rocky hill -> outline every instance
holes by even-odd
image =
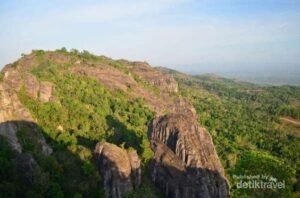
[[[229,184],[210,135],[207,130],[199,125],[197,112],[190,102],[178,94],[178,83],[172,76],[154,68],[144,62],[132,62],[125,60],[115,60],[102,56],[95,56],[86,51],[80,52],[76,50],[67,51],[64,49],[53,51],[36,50],[12,64],[6,65],[1,72],[0,85],[0,127],[1,147],[3,158],[0,189],[1,196],[28,196],[55,197],[59,196],[94,197],[154,197],[158,196],[175,197],[229,197]]]

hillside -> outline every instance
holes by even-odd
[[[173,70],[169,70],[165,68],[158,68],[164,72],[173,75],[179,84],[179,94],[187,98],[191,101],[195,108],[199,117],[199,122],[210,131],[228,177],[231,182],[233,194],[238,197],[247,195],[252,196],[260,196],[269,197],[278,196],[277,192],[264,192],[264,190],[255,189],[242,191],[236,188],[236,183],[240,182],[233,177],[237,175],[271,175],[280,180],[285,180],[290,185],[285,190],[281,196],[288,197],[297,197],[299,194],[299,168],[300,130],[298,123],[300,119],[300,87],[290,86],[264,86],[222,78],[214,75],[189,76]],[[293,121],[293,123],[287,122],[287,118]]]
[[[145,62],[133,62],[125,60],[116,60],[103,56],[97,56],[84,51],[62,49],[54,51],[34,50],[13,63],[5,66],[0,74],[0,164],[1,168],[0,197],[172,197],[229,197],[251,197],[255,196],[272,197],[276,196],[297,197],[300,192],[299,174],[300,160],[300,133],[299,126],[290,122],[285,122],[288,118],[297,123],[300,119],[300,88],[291,86],[265,87],[249,83],[239,82],[211,75],[199,76],[192,76],[164,68],[154,68]],[[234,177],[240,175],[267,175],[285,182],[285,189],[237,189],[238,180]]]

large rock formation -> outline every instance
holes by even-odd
[[[13,88],[13,91],[17,92],[22,88],[24,87],[28,95],[35,99],[39,99],[42,102],[47,102],[51,99],[52,99],[53,86],[51,83],[42,81],[41,82],[32,74],[27,72],[23,72],[20,70],[13,68],[6,67],[4,74],[3,86],[6,87]]]
[[[122,90],[132,99],[143,98],[145,102],[158,116],[149,127],[149,135],[155,155],[151,165],[151,177],[155,184],[169,197],[228,197],[228,186],[224,178],[224,172],[217,155],[211,138],[205,129],[198,126],[196,112],[190,103],[172,93],[178,92],[178,85],[173,77],[155,69],[143,62],[132,62],[121,60],[116,62],[104,57],[102,61],[89,62],[73,54],[66,55],[55,52],[45,52],[42,56],[33,54],[23,57],[14,64],[6,66],[3,70],[3,81],[0,81],[0,124],[0,134],[6,137],[14,149],[20,153],[20,157],[18,161],[18,170],[22,171],[28,169],[29,173],[23,177],[31,186],[34,181],[29,179],[40,173],[37,164],[31,156],[23,156],[21,146],[16,135],[18,130],[25,128],[29,129],[30,134],[35,137],[39,149],[45,154],[49,154],[53,151],[47,144],[39,129],[34,125],[35,121],[28,110],[21,102],[18,97],[19,90],[25,91],[30,97],[43,103],[55,100],[55,82],[44,82],[36,76],[33,71],[45,62],[62,66],[60,72],[70,73],[94,78],[111,90]],[[96,145],[95,152],[99,169],[103,179],[106,197],[120,197],[141,184],[141,178],[140,159],[135,151],[128,151],[111,144],[103,142]],[[57,129],[63,132],[63,127],[59,125]],[[166,113],[171,113],[166,116],[160,116]]]
[[[42,150],[45,154],[49,154],[52,152],[52,148],[47,144],[44,137],[34,123],[36,122],[31,115],[29,111],[21,102],[18,97],[18,93],[22,87],[24,87],[28,95],[43,102],[49,101],[52,95],[52,84],[45,82],[39,82],[36,77],[30,74],[22,72],[10,66],[6,66],[4,70],[4,78],[2,82],[0,82],[0,134],[6,137],[13,149],[20,153],[22,152],[22,147],[18,141],[18,139],[16,135],[18,130],[23,128],[27,128],[33,131],[37,138],[39,138],[38,142],[42,145]]]
[[[127,151],[113,144],[105,142],[101,142],[96,145],[94,153],[95,153],[99,169],[103,180],[106,197],[119,198],[126,193],[131,191],[135,188],[139,186],[141,182],[141,177],[140,160],[135,150],[129,150]]]
[[[149,127],[149,137],[151,141],[152,147],[155,153],[155,158],[152,163],[151,168],[151,177],[155,184],[165,193],[167,197],[228,197],[229,192],[228,185],[224,175],[224,171],[216,152],[211,137],[205,129],[198,126],[195,119],[187,114],[177,114],[175,113],[155,118]]]

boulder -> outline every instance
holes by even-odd
[[[106,197],[115,198],[121,198],[124,194],[129,192],[140,185],[141,181],[141,176],[140,161],[136,152],[137,151],[128,151],[117,146],[106,142],[99,142],[96,146],[95,151],[94,151],[100,173],[103,181],[105,192]]]

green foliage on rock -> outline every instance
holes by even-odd
[[[147,125],[154,115],[143,100],[128,95],[133,89],[127,89],[128,93],[118,90],[109,89],[96,79],[72,72],[73,66],[89,67],[106,66],[118,70],[131,77],[140,85],[148,91],[160,95],[160,90],[129,70],[126,61],[115,61],[107,57],[94,55],[87,51],[69,50],[64,48],[51,52],[40,50],[33,50],[32,54],[35,59],[31,72],[38,80],[52,82],[54,89],[50,101],[44,103],[29,96],[24,87],[20,89],[18,96],[21,101],[30,111],[53,150],[53,154],[49,155],[43,154],[36,132],[24,127],[17,132],[18,141],[23,146],[23,152],[34,157],[40,168],[36,172],[38,179],[34,185],[26,190],[21,180],[24,175],[17,173],[16,159],[20,156],[10,148],[5,138],[0,135],[0,197],[14,197],[18,196],[37,197],[103,197],[104,193],[101,187],[101,178],[93,160],[93,150],[96,142],[104,140],[126,148],[135,148],[142,159],[143,177],[142,186],[127,195],[129,197],[152,197],[158,194],[148,177],[147,164],[154,157],[147,136]],[[199,123],[208,129],[211,134],[218,153],[225,168],[226,174],[232,185],[231,196],[236,197],[297,197],[300,193],[300,177],[299,128],[283,126],[280,118],[284,115],[299,120],[300,87],[285,86],[275,87],[263,87],[248,83],[244,83],[209,75],[192,77],[175,74],[179,85],[179,93],[173,96],[184,97],[191,101],[199,116]],[[255,191],[236,188],[236,181],[232,175],[269,175],[279,180],[285,181],[286,188],[282,190]],[[3,78],[3,73],[0,73],[0,82]],[[12,67],[20,66],[15,62]],[[57,56],[59,61],[54,61]]]

